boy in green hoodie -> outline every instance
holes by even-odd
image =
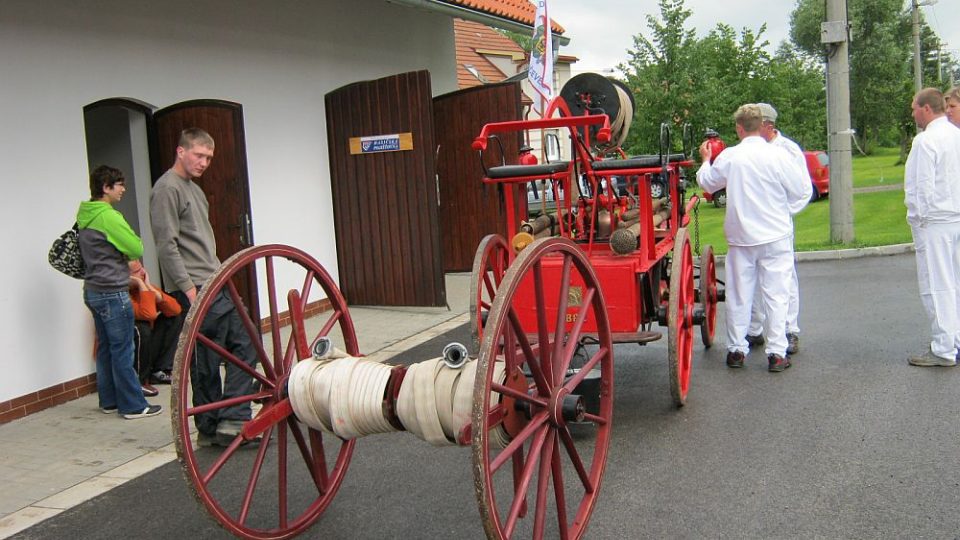
[[[125,180],[120,170],[102,165],[90,174],[91,200],[81,202],[77,215],[80,250],[85,264],[84,287],[84,301],[93,316],[98,344],[96,353],[97,385],[100,407],[104,413],[118,413],[128,420],[159,415],[163,407],[146,403],[134,366],[134,317],[128,290],[130,274],[129,262],[139,258],[143,251],[142,242],[123,217],[113,206],[120,201],[125,191]]]

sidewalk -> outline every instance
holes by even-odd
[[[176,459],[169,410],[170,386],[158,385],[161,394],[147,401],[164,405],[164,412],[160,416],[130,421],[100,413],[96,393],[0,426],[0,481],[5,489],[0,492],[0,538],[6,538]],[[370,358],[383,361],[468,322],[470,273],[447,274],[446,281],[449,308],[384,308],[356,307],[349,310],[358,334],[360,350]]]
[[[0,539],[5,538],[176,459],[169,412],[170,386],[158,386],[162,394],[148,401],[165,405],[164,413],[156,417],[132,421],[104,415],[99,411],[95,393],[0,426],[0,480],[6,488],[0,495]],[[470,273],[446,275],[446,286],[450,308],[351,308],[350,313],[358,333],[361,351],[371,358],[383,361],[468,322]],[[912,251],[912,243],[874,248],[797,253],[797,261],[834,260],[867,256],[892,255]]]

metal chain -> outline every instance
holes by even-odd
[[[699,214],[698,210],[699,204],[699,199],[697,203],[693,208],[694,218],[694,252],[697,256],[701,256],[700,236],[699,225]]]

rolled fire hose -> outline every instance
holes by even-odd
[[[305,360],[297,363],[291,371],[288,393],[292,407],[298,418],[310,427],[332,433],[344,439],[397,431],[384,415],[383,404],[393,366],[348,356],[331,360]],[[436,446],[456,444],[457,432],[471,422],[477,360],[468,360],[459,368],[450,368],[441,357],[409,366],[401,385],[396,403],[396,414],[401,423],[408,431]],[[503,448],[510,441],[502,426],[491,432],[492,444]],[[494,366],[494,380],[501,384],[505,380],[502,362]],[[496,402],[500,394],[491,391],[491,401]]]

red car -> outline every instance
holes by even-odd
[[[803,151],[813,189],[812,191],[811,202],[815,201],[826,196],[829,192],[829,158],[826,152],[818,150]],[[719,208],[726,206],[726,195],[725,190],[720,190],[714,194],[704,193],[703,196],[705,200],[712,201],[715,206]]]

